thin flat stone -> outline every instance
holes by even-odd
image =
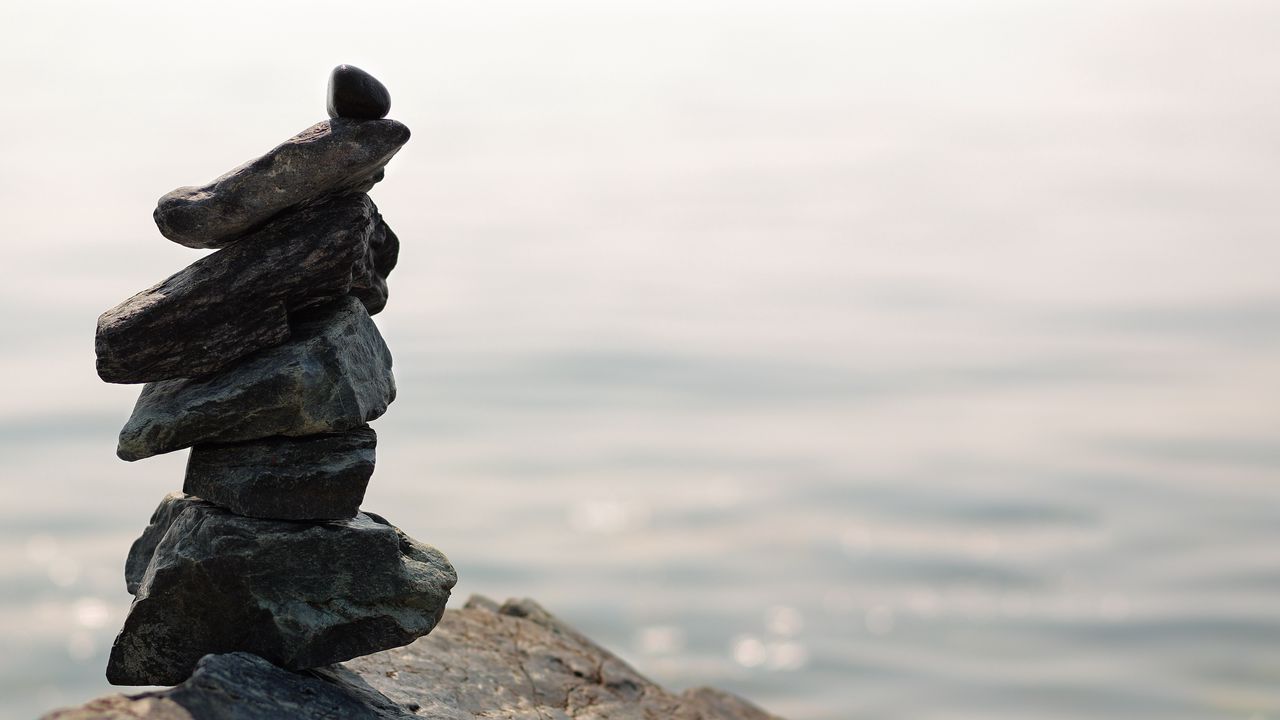
[[[296,438],[276,437],[241,443],[193,446],[188,460],[183,491],[247,517],[292,520],[349,519],[357,514],[375,465],[376,434],[371,427],[365,426],[345,433],[333,433]]]
[[[457,575],[441,552],[412,539],[377,515],[362,514],[349,520],[308,523],[245,518],[206,502],[171,494],[161,503],[184,505],[175,511],[157,510],[157,516],[170,518],[137,585],[135,600],[111,650],[106,679],[117,685],[174,685],[190,676],[200,658],[209,653],[250,652],[290,671],[316,667],[407,644],[431,631],[440,620]]]
[[[389,92],[385,86],[373,76],[367,72],[351,65],[338,65],[331,73],[328,86],[326,108],[330,118],[346,118],[362,120],[371,120],[385,117],[390,109],[391,101]]]
[[[134,296],[99,317],[95,341],[98,375],[106,382],[133,383],[201,376],[216,372],[257,350],[279,344],[289,337],[288,313],[302,306],[357,291],[377,311],[386,305],[386,275],[379,276],[375,259],[388,253],[386,233],[376,208],[365,193],[340,197],[281,216],[241,242],[206,256],[157,285]]]
[[[295,437],[355,429],[382,415],[396,396],[391,354],[367,311],[357,299],[349,296],[295,316],[290,341],[255,353],[220,373],[201,378],[168,380],[146,384],[120,436],[117,455],[128,462],[200,444],[237,442],[283,435]]]
[[[383,167],[409,139],[409,128],[393,120],[360,121],[338,118],[317,123],[262,156],[232,170],[204,185],[178,188],[160,198],[153,218],[164,237],[191,248],[218,248],[234,242],[284,210],[332,194],[354,191],[365,192],[381,179]]]

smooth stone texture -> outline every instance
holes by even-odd
[[[188,460],[183,491],[247,517],[290,520],[318,520],[351,518],[357,514],[375,465],[376,434],[371,427],[365,426],[352,431],[295,438],[277,437],[231,444],[193,446]]]
[[[295,675],[243,653],[204,657],[192,678],[176,688],[127,697],[119,695],[102,698],[80,708],[51,713],[42,720],[87,720],[91,718],[148,718],[152,720],[319,720],[333,718],[369,720],[504,718],[526,720],[780,720],[740,698],[708,687],[673,693],[665,691],[614,656],[528,600],[498,604],[474,597],[463,610],[448,610],[438,628],[410,646]]]
[[[128,462],[200,444],[237,442],[282,435],[295,437],[355,429],[381,416],[396,396],[391,354],[367,311],[357,299],[350,296],[300,314],[293,319],[293,337],[287,343],[257,352],[223,372],[203,378],[169,380],[146,384],[127,423],[120,433],[117,455]]]
[[[99,317],[95,342],[98,375],[106,382],[133,383],[204,376],[221,370],[253,351],[279,344],[289,337],[288,313],[300,307],[355,292],[374,314],[386,304],[385,256],[389,253],[387,233],[377,209],[366,194],[343,196],[281,216],[241,242],[211,254],[155,286],[132,297]]]
[[[153,217],[164,237],[191,248],[219,248],[237,240],[282,211],[327,195],[352,191],[365,192],[382,179],[382,168],[410,138],[408,127],[391,119],[362,121],[339,118],[319,122],[260,157],[234,169],[203,186],[178,188],[160,198]]]
[[[356,67],[348,65],[340,65],[335,67],[330,76],[327,91],[327,112],[330,118],[347,118],[361,120],[371,120],[385,117],[390,109],[391,101],[389,92],[384,85],[369,73]]]
[[[305,523],[241,517],[205,501],[171,495],[161,502],[181,507],[158,509],[153,517],[168,518],[169,525],[147,530],[161,536],[141,577],[137,579],[135,600],[111,650],[106,679],[116,685],[171,685],[184,681],[204,654],[249,651],[285,669],[306,669],[404,645],[430,632],[439,622],[457,575],[441,552],[415,541],[377,515],[361,514],[350,520]]]

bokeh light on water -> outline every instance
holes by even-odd
[[[137,388],[103,386],[93,374],[92,323],[98,313],[199,255],[161,239],[149,218],[156,197],[174,187],[211,178],[322,117],[326,71],[342,61],[375,71],[393,92],[393,113],[415,132],[373,196],[405,244],[381,327],[395,355],[400,398],[379,424],[379,461],[366,506],[448,553],[462,575],[458,594],[530,595],[667,686],[715,685],[738,692],[793,720],[1107,717],[1175,719],[1280,717],[1280,484],[1279,215],[1278,7],[1272,2],[855,0],[835,2],[464,3],[221,3],[217,10],[175,3],[9,3],[0,8],[0,56],[11,69],[0,126],[0,311],[0,641],[0,715],[20,717],[103,693],[106,653],[127,609],[122,558],[162,495],[181,486],[182,454],[125,465],[111,453]]]

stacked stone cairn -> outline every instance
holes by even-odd
[[[338,66],[330,77],[327,119],[203,186],[179,188],[161,198],[153,216],[163,236],[187,247],[217,250],[100,316],[96,332],[97,371],[106,383],[146,383],[119,440],[118,456],[129,462],[190,447],[183,491],[165,497],[127,556],[126,582],[134,601],[110,654],[106,678],[118,685],[171,685],[184,681],[205,654],[248,651],[290,671],[322,666],[411,643],[437,626],[457,576],[442,553],[412,539],[378,515],[358,510],[374,467],[376,436],[367,424],[382,415],[395,397],[391,355],[371,318],[387,304],[387,276],[396,264],[399,242],[366,193],[383,178],[383,168],[411,136],[405,125],[386,118],[391,100],[383,84],[356,67]]]

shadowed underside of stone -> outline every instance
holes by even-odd
[[[371,318],[358,299],[347,297],[322,307],[310,309],[294,318],[291,341],[256,353],[230,368],[205,378],[169,380],[146,384],[120,436],[117,456],[130,461],[203,443],[227,443],[284,435],[294,437],[354,429],[382,415],[395,396],[391,355]]]
[[[371,427],[365,426],[349,432],[316,435],[299,438],[277,437],[232,444],[193,446],[188,460],[183,491],[248,517],[293,520],[318,520],[351,518],[357,514],[375,465],[376,434]]]
[[[192,248],[219,248],[237,240],[281,211],[335,192],[366,191],[382,178],[382,168],[409,139],[409,128],[394,120],[356,120],[336,118],[317,123],[260,157],[234,169],[203,186],[178,188],[162,197],[153,216],[164,237]]]
[[[379,275],[377,259],[391,252],[378,211],[366,194],[354,194],[282,215],[241,242],[209,255],[157,285],[126,300],[99,318],[96,336],[97,370],[102,380],[115,383],[135,383],[204,376],[220,370],[255,350],[279,344],[289,337],[288,313],[302,306],[356,292],[374,313],[386,305],[386,272]]]
[[[457,575],[441,552],[415,541],[376,515],[361,514],[350,520],[309,523],[244,518],[206,502],[174,494],[166,497],[144,536],[158,540],[141,577],[136,579],[136,598],[112,649],[106,675],[111,683],[126,685],[172,685],[187,679],[200,658],[208,654],[247,650],[289,670],[316,667],[407,644],[431,631],[439,621]],[[147,544],[141,538],[135,549],[140,554]]]

